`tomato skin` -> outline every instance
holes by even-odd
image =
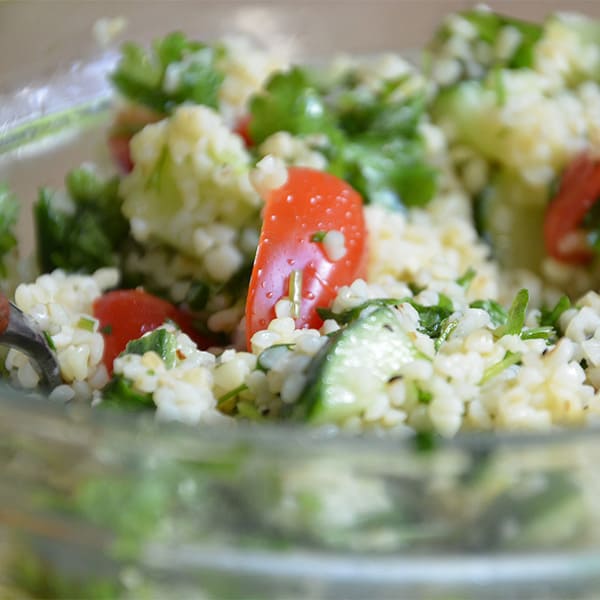
[[[139,289],[109,291],[94,301],[93,308],[93,314],[99,321],[99,330],[103,333],[104,341],[104,348],[103,361],[109,373],[112,374],[114,360],[125,348],[128,342],[164,324],[165,320],[172,320],[202,348],[206,348],[210,345],[208,341],[194,331],[191,316],[167,301]]]
[[[249,131],[249,127],[251,119],[251,115],[245,115],[239,119],[233,131],[244,140],[246,147],[252,147],[254,144]]]
[[[559,261],[573,264],[583,264],[589,262],[593,257],[594,253],[585,241],[584,233],[579,227],[585,216],[600,197],[600,160],[594,160],[586,154],[581,154],[568,166],[563,175],[559,189],[557,194],[548,207],[544,222],[544,237],[546,252],[552,257]]]
[[[130,140],[132,136],[130,135],[109,135],[108,142],[109,150],[113,160],[123,173],[129,173],[133,169],[133,165],[129,145]]]
[[[158,121],[165,116],[139,106],[131,106],[120,111],[117,115],[108,136],[108,144],[110,153],[114,161],[123,173],[128,173],[132,170],[134,165],[131,156],[129,144],[132,137],[145,126]]]
[[[367,254],[366,231],[361,196],[344,181],[330,174],[306,168],[288,168],[288,181],[281,187],[272,191],[266,201],[260,238],[251,278],[246,308],[246,332],[248,349],[253,333],[266,328],[275,315],[275,304],[289,293],[289,280],[293,271],[302,271],[302,290],[299,314],[295,327],[316,328],[322,326],[322,320],[316,311],[316,307],[326,307],[330,305],[340,287],[366,275]],[[344,234],[346,253],[344,257],[336,261],[329,260],[321,242],[311,241],[314,233],[337,230]]]

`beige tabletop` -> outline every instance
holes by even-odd
[[[77,64],[91,64],[107,50],[101,48],[92,33],[94,22],[106,17],[123,17],[129,24],[121,37],[114,40],[113,47],[118,46],[124,38],[146,42],[167,32],[178,29],[201,38],[215,38],[227,33],[243,33],[255,38],[272,48],[282,47],[288,54],[305,57],[329,55],[333,51],[363,52],[417,48],[430,36],[444,14],[474,5],[470,0],[285,0],[266,2],[243,0],[130,0],[120,1],[78,0],[0,0],[0,130],[11,125],[2,115],[14,116],[16,104],[24,115],[53,113],[54,107],[47,102],[49,95],[45,84],[68,69],[77,69]],[[78,144],[68,143],[37,159],[35,182],[28,176],[29,162],[10,160],[4,166],[0,163],[0,178],[9,182],[26,204],[32,203],[39,183],[61,187],[64,164],[77,164],[81,156],[92,157],[99,147],[105,150],[104,138],[87,134]],[[555,10],[577,10],[600,18],[600,0],[495,0],[488,3],[491,8],[522,18],[537,19]],[[28,250],[33,247],[30,211],[24,208],[19,225],[21,244]],[[93,72],[69,97],[70,101],[81,102],[80,92],[90,92],[90,85],[106,86],[105,68],[95,81]],[[79,75],[68,80],[81,81],[81,72],[72,70]]]
[[[469,0],[283,0],[267,2],[236,0],[134,0],[108,1],[90,0],[0,0],[0,92],[8,90],[18,81],[22,82],[45,74],[58,64],[68,64],[98,51],[92,32],[93,23],[103,17],[124,16],[128,22],[127,36],[136,39],[147,40],[176,28],[205,37],[216,37],[226,32],[244,32],[272,44],[284,43],[304,55],[316,55],[331,52],[333,39],[338,50],[367,52],[381,47],[381,39],[393,39],[395,47],[402,49],[418,46],[428,37],[444,13],[476,4]],[[538,18],[554,10],[581,11],[600,18],[600,2],[595,0],[494,0],[487,3],[492,8],[524,18]],[[362,28],[361,36],[354,35],[357,27]]]

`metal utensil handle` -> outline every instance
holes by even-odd
[[[0,291],[0,344],[14,347],[28,355],[34,362],[41,379],[41,386],[49,391],[62,383],[58,362],[55,352],[49,345],[48,341],[34,321],[8,300],[4,294]]]

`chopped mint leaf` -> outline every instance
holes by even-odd
[[[256,406],[248,402],[239,402],[237,405],[237,411],[239,416],[253,421],[259,421],[263,420],[263,417],[259,411]]]
[[[446,319],[442,325],[441,330],[439,337],[435,340],[434,347],[437,352],[443,343],[447,340],[451,333],[455,330],[458,325],[458,321]]]
[[[469,304],[470,308],[475,308],[485,310],[489,315],[493,325],[497,327],[506,323],[508,316],[507,311],[497,302],[493,300],[478,300]]]
[[[516,18],[504,16],[494,12],[475,8],[459,14],[476,28],[479,38],[493,47],[504,28],[508,26],[517,30],[520,35],[520,42],[513,53],[504,61],[507,68],[527,68],[532,66],[534,58],[534,47],[543,35],[543,26]]]
[[[319,307],[316,311],[323,320],[331,319],[336,321],[340,325],[345,325],[359,318],[363,310],[371,307],[386,306],[393,306],[408,300],[406,299],[384,298],[379,298],[366,301],[357,306],[337,313],[330,309]]]
[[[446,295],[440,292],[439,294],[438,292],[438,302],[437,306],[438,306],[443,309],[449,311],[453,311],[454,309],[452,300]]]
[[[5,184],[0,184],[0,277],[6,277],[8,274],[6,264],[3,262],[6,255],[17,246],[17,240],[14,231],[18,218],[20,205],[18,199]]]
[[[329,134],[335,130],[333,119],[327,108],[323,99],[312,80],[308,70],[299,67],[295,67],[286,72],[279,72],[272,76],[261,93],[254,96],[250,102],[250,111],[251,117],[249,125],[250,136],[255,144],[259,144],[272,134],[281,131],[286,131],[294,135],[319,134]]]
[[[37,202],[34,207],[34,217],[36,230],[38,263],[42,272],[50,272],[58,267],[68,271],[91,273],[102,267],[117,265],[120,248],[129,235],[129,224],[121,212],[122,201],[118,192],[119,181],[116,177],[105,181],[99,179],[93,170],[83,167],[66,174],[67,197],[46,188],[41,188]]]
[[[328,171],[350,183],[362,196],[366,203],[377,203],[395,209],[411,206],[423,206],[431,200],[437,188],[437,170],[428,163],[419,127],[425,110],[425,97],[423,90],[411,91],[412,75],[386,82],[378,92],[369,91],[352,72],[342,81],[327,84],[318,82],[315,73],[296,67],[287,72],[275,74],[267,84],[264,91],[254,96],[250,103],[250,137],[257,144],[278,131],[286,131],[296,136],[322,134],[327,140],[320,149],[328,160]]]
[[[521,339],[525,340],[532,339],[544,339],[549,341],[556,336],[556,332],[554,327],[548,326],[542,326],[540,327],[532,328],[523,330],[520,335]]]
[[[152,398],[152,394],[140,392],[134,389],[132,382],[120,375],[115,375],[102,390],[102,401],[101,406],[110,407],[117,407],[131,410],[150,409],[154,409],[155,405]]]
[[[202,281],[196,280],[191,283],[191,284],[186,297],[186,301],[190,308],[195,311],[199,311],[205,308],[209,298],[210,292],[210,288],[208,284]]]
[[[240,393],[248,389],[248,386],[245,384],[240,384],[240,385],[227,392],[221,396],[217,400],[217,407],[221,410],[227,412],[232,412],[235,407],[235,403],[232,403],[231,401],[237,398]],[[229,406],[230,402],[232,404],[232,406]]]
[[[477,272],[471,266],[463,275],[456,280],[456,283],[466,289],[468,289],[471,283],[476,276]]]
[[[419,285],[414,282],[409,282],[407,285],[413,295],[415,296],[417,295],[425,289],[425,286],[423,286]]]
[[[159,328],[135,340],[128,342],[123,354],[133,354],[142,355],[148,352],[152,351],[159,355],[164,362],[167,369],[173,368],[177,361],[177,339],[174,333],[163,328]]]
[[[423,333],[434,339],[439,338],[442,333],[444,321],[452,314],[453,310],[451,301],[441,293],[440,295],[440,304],[433,306],[424,306],[412,301],[407,301],[419,312],[420,322],[419,330]]]
[[[399,210],[407,206],[424,206],[432,199],[437,188],[437,170],[425,162],[422,142],[418,139],[408,139],[364,136],[333,147],[330,159],[329,171],[346,180],[361,194],[367,203],[380,204],[394,210]]]
[[[327,234],[327,231],[320,231],[314,232],[310,239],[311,239],[312,242],[318,242],[316,243],[322,242]]]
[[[414,440],[417,451],[422,452],[430,452],[434,450],[437,444],[438,436],[432,431],[420,431],[415,434]]]
[[[107,183],[100,179],[92,167],[82,166],[67,173],[65,177],[65,185],[70,197],[81,203],[94,203],[106,193],[106,189]],[[111,181],[110,186],[116,185]]]
[[[373,92],[358,84],[351,78],[333,95],[332,108],[338,117],[341,128],[352,137],[365,134],[374,136],[399,137],[413,137],[417,135],[418,126],[426,107],[425,95],[422,90],[408,94],[404,93],[403,88],[411,84],[411,74],[383,82],[380,91]]]
[[[551,309],[542,309],[539,320],[540,326],[549,326],[557,329],[559,320],[563,313],[571,307],[570,299],[566,296],[562,296],[557,302],[555,306]]]
[[[152,49],[149,51],[134,43],[127,43],[122,47],[120,60],[115,71],[110,78],[119,92],[129,99],[162,114],[168,113],[184,102],[207,105],[216,109],[218,102],[218,94],[224,75],[214,66],[219,51],[200,42],[189,40],[182,32],[174,32],[154,42]]]
[[[504,82],[504,78],[503,71],[499,66],[493,69],[493,74],[494,88],[496,96],[496,101],[497,105],[501,107],[506,104],[507,94],[506,87]]]
[[[77,323],[77,327],[86,331],[93,332],[96,324],[96,320],[92,318],[88,317],[82,316]]]
[[[339,325],[344,325],[360,317],[361,313],[366,309],[379,306],[398,306],[404,303],[410,304],[419,313],[419,330],[430,337],[434,338],[438,338],[442,331],[442,323],[453,313],[453,305],[451,300],[443,294],[439,294],[439,304],[432,306],[425,306],[418,303],[411,297],[401,298],[381,298],[369,300],[353,308],[337,313],[329,309],[317,308],[317,312],[322,319],[334,319]]]
[[[51,336],[48,332],[44,330],[42,333],[48,345],[52,350],[56,351],[56,346]]]
[[[522,288],[517,294],[508,312],[508,315],[506,323],[497,327],[494,333],[497,337],[501,337],[505,335],[516,335],[520,334],[525,322],[526,312],[529,300],[529,294],[526,288]]]
[[[508,368],[513,365],[519,364],[521,360],[521,353],[515,352],[507,351],[503,359],[497,363],[489,367],[485,370],[479,385],[483,385],[493,378],[499,375]]]
[[[206,307],[210,293],[210,288],[208,284],[203,281],[194,280],[191,284],[185,300],[190,308],[193,310],[201,310]]]
[[[433,398],[433,396],[432,392],[423,389],[419,387],[417,387],[417,399],[419,403],[426,404],[430,404]]]

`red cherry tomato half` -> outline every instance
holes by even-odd
[[[191,316],[179,309],[169,302],[138,289],[110,291],[97,299],[93,305],[93,314],[99,321],[99,328],[104,338],[104,348],[103,361],[108,371],[112,374],[114,360],[125,348],[128,342],[141,336],[145,333],[153,330],[170,320],[174,322],[197,343],[200,348],[207,348],[210,342],[198,334],[193,328]]]
[[[351,284],[356,278],[365,277],[367,256],[365,223],[361,196],[344,181],[330,174],[306,168],[289,168],[287,182],[281,187],[272,191],[266,201],[260,238],[251,278],[246,308],[246,331],[248,348],[252,336],[256,331],[264,329],[275,316],[275,304],[289,293],[290,277],[296,272],[302,273],[302,282],[296,327],[319,328],[323,323],[315,308],[329,306],[341,286]],[[322,243],[314,239],[333,229],[344,233],[345,255],[336,261],[329,258]]]
[[[163,118],[163,115],[138,106],[133,106],[122,110],[116,116],[115,121],[109,133],[108,140],[109,151],[115,162],[124,173],[130,172],[133,168],[133,162],[131,156],[129,144],[132,137],[145,126],[158,121]]]
[[[581,223],[587,213],[600,198],[600,160],[594,160],[586,154],[582,154],[571,163],[564,172],[558,193],[548,206],[544,222],[544,237],[546,250],[549,255],[558,260],[566,263],[579,264],[588,262],[593,256],[593,252],[586,240],[585,232],[580,228]]]
[[[123,173],[129,173],[133,168],[133,164],[130,151],[129,144],[132,135],[114,135],[110,134],[108,140],[108,144],[110,153],[114,161]]]
[[[253,146],[253,142],[249,132],[249,127],[251,119],[251,115],[246,115],[239,119],[234,129],[234,132],[243,138],[246,147],[250,147]]]

